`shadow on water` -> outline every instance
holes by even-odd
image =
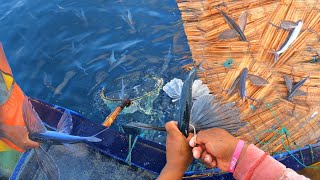
[[[95,121],[102,122],[110,112],[106,105],[93,98],[105,86],[116,91],[119,86],[119,77],[129,77],[134,74],[138,74],[142,78],[148,74],[155,75],[163,79],[164,84],[174,77],[181,77],[183,73],[181,66],[192,61],[179,11],[174,0],[117,0],[113,1],[103,0],[56,0],[48,2],[40,0],[16,0],[0,4],[0,39],[3,43],[6,54],[13,71],[16,80],[27,95],[74,110]],[[154,102],[158,105],[152,107],[154,114],[147,115],[140,111],[134,113],[120,115],[113,128],[120,129],[119,124],[124,124],[130,121],[137,121],[159,125],[175,118],[175,105],[161,90]],[[137,79],[136,86],[130,88],[145,87],[143,79]],[[159,140],[163,139],[161,134],[154,134],[150,139]]]

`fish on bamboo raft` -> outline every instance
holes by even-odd
[[[237,87],[239,91],[240,95],[240,96],[243,102],[245,100],[244,98],[246,97],[251,99],[251,98],[246,96],[246,80],[247,78],[251,81],[253,85],[260,86],[264,86],[268,84],[269,84],[269,82],[263,78],[256,75],[250,74],[248,72],[248,68],[244,68],[235,80],[231,86],[227,93],[229,95],[233,93],[236,87]]]
[[[306,81],[309,77],[310,75],[305,78],[304,78],[300,81],[294,85],[293,86],[293,82],[292,80],[289,76],[285,75],[284,76],[285,81],[286,85],[286,86],[288,90],[287,100],[291,100],[295,97],[293,96],[306,96],[307,94],[308,93],[298,89],[302,88],[301,87]]]
[[[224,12],[221,10],[217,8],[216,8],[222,15],[227,23],[230,27],[232,29],[228,29],[224,31],[219,35],[218,39],[221,40],[232,39],[238,37],[240,37],[241,41],[247,41],[247,39],[245,35],[244,36],[244,32],[247,22],[247,20],[248,12],[246,11],[241,14],[239,18],[239,25],[230,17]]]
[[[287,50],[290,46],[297,38],[302,28],[303,24],[302,20],[300,20],[296,22],[290,21],[281,21],[280,26],[280,28],[291,31],[289,33],[289,34],[286,39],[284,43],[280,46],[279,50],[275,51],[274,54],[275,58],[274,59],[275,64],[278,60],[280,55]]]

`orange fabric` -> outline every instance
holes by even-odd
[[[19,126],[25,126],[24,119],[23,121],[22,106],[23,102],[25,97],[24,94],[20,88],[17,84],[14,84],[14,85],[11,96],[10,97],[6,103],[0,106],[0,113],[1,117],[0,118],[0,122],[6,125]]]
[[[13,87],[11,96],[10,97],[6,103],[0,106],[0,123],[7,125],[18,126],[25,126],[24,119],[23,121],[22,106],[25,97],[23,92],[17,84],[15,83]],[[1,42],[0,44],[0,69],[4,72],[9,73],[7,74],[12,74],[11,69],[5,56],[5,54]],[[2,141],[4,142],[13,149],[22,152],[20,151],[24,151],[18,147],[7,139],[3,138]]]
[[[0,42],[0,69],[5,72],[9,74],[12,74],[12,72],[7,60],[4,52],[2,44]]]

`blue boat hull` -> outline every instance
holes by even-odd
[[[166,163],[165,146],[140,138],[136,138],[136,142],[133,143],[133,138],[129,138],[129,134],[124,133],[110,129],[109,129],[98,135],[103,141],[99,143],[89,143],[90,148],[94,149],[105,155],[124,163],[128,164],[127,158],[130,151],[128,147],[129,141],[134,145],[131,149],[131,158],[130,165],[149,171],[155,174],[159,174]],[[274,158],[285,164],[289,168],[296,170],[302,169],[306,166],[312,165],[320,160],[320,142],[300,149],[275,155]],[[34,106],[40,117],[48,126],[53,128],[57,126],[57,124],[65,109],[61,107],[57,107],[35,99],[31,99]],[[88,136],[98,133],[106,127],[104,127],[89,120],[75,112],[71,111],[73,118],[74,127],[72,133],[75,135]],[[232,174],[228,173],[223,174],[219,174],[216,169],[206,169],[208,170],[194,171],[189,171],[185,173],[185,177],[196,179],[202,177],[201,179],[233,179]],[[15,170],[12,175],[11,179],[16,179],[24,163],[29,152],[28,150],[22,157],[17,165]],[[299,163],[298,160],[304,163]]]

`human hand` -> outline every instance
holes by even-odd
[[[39,143],[35,142],[30,140],[28,136],[28,132],[26,128],[27,127],[19,126],[2,125],[4,124],[0,125],[0,136],[6,139],[8,139],[3,141],[11,145],[13,145],[17,146],[15,149],[21,152],[22,152],[27,149],[35,148],[39,147]]]
[[[180,179],[182,178],[184,173],[187,169],[190,164],[192,163],[193,159],[191,148],[188,143],[192,136],[191,134],[187,139],[181,132],[180,132],[177,126],[177,122],[173,121],[171,121],[165,124],[167,125],[165,126],[167,134],[166,143],[166,158],[167,162],[160,175],[158,179],[160,180],[165,179]]]
[[[239,140],[233,136],[225,130],[218,128],[207,129],[209,130],[200,131],[197,135],[195,139],[195,135],[189,142],[190,146],[193,147],[192,151],[193,155],[196,159],[200,159],[206,166],[210,168],[217,167],[221,170],[228,171],[230,164],[231,159],[235,149]],[[248,145],[246,143],[243,148],[240,156],[238,162],[239,162],[245,151]]]

